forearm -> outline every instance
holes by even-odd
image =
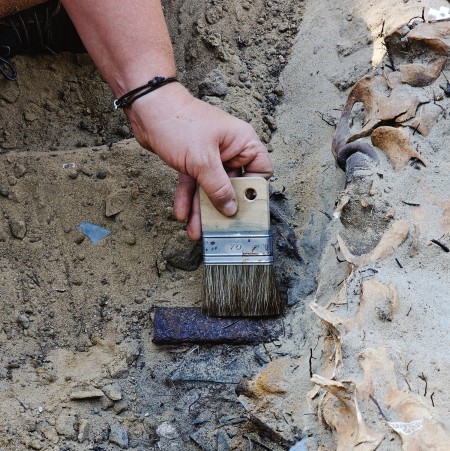
[[[174,76],[176,72],[172,48],[160,1],[155,0],[61,0],[76,27],[89,53],[104,77],[117,97],[145,83],[156,76]]]
[[[272,165],[268,154],[251,126],[202,101],[195,99],[180,83],[170,83],[141,98],[125,109],[136,139],[144,148],[151,149],[165,162],[180,173],[174,208],[176,217],[181,220],[188,220],[188,235],[194,239],[199,239],[201,229],[198,196],[194,194],[199,183],[219,211],[228,216],[233,215],[237,209],[236,196],[227,173],[241,173],[244,167],[247,175],[261,175],[268,178],[272,173]],[[117,97],[145,83],[156,76],[171,77],[175,75],[175,66],[172,48],[161,5],[159,0],[62,0],[92,58]]]

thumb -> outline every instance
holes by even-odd
[[[197,181],[216,209],[226,216],[233,216],[237,210],[237,202],[236,195],[231,183],[230,179],[221,163],[210,168],[198,176]]]

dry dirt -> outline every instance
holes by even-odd
[[[392,405],[383,404],[381,387],[394,382],[423,407],[424,417],[433,421],[436,440],[449,424],[447,382],[449,255],[429,240],[436,239],[449,246],[449,99],[444,97],[440,105],[446,111],[425,141],[414,137],[428,163],[395,172],[386,157],[380,153],[380,166],[371,176],[345,187],[345,174],[337,168],[330,150],[335,126],[352,84],[381,67],[383,60],[382,34],[422,14],[422,7],[446,5],[443,0],[376,1],[214,1],[178,0],[166,3],[166,15],[174,45],[180,78],[195,94],[251,123],[272,152],[276,170],[272,183],[272,208],[276,246],[276,268],[281,290],[289,306],[285,318],[285,336],[279,341],[257,346],[158,346],[152,343],[152,311],[155,306],[199,306],[201,276],[198,244],[188,242],[171,212],[177,174],[135,143],[123,114],[112,111],[112,96],[87,55],[25,56],[15,58],[19,75],[17,83],[0,80],[0,388],[0,449],[10,451],[31,449],[54,450],[281,450],[299,442],[295,450],[355,449],[330,418],[343,407],[313,392],[312,372],[329,377],[330,350],[342,336],[342,367],[332,380],[354,380],[362,393],[374,393],[388,421],[400,421]],[[359,268],[345,261],[345,247],[336,240],[338,231],[351,250],[361,254],[370,250],[395,221],[406,221],[409,237],[385,259]],[[369,429],[377,431],[360,449],[372,449],[381,433],[380,450],[402,449],[402,438],[384,420],[372,399],[367,398],[359,405]],[[376,392],[360,388],[377,371],[360,370],[362,360],[395,363],[395,372],[371,381]],[[95,246],[75,228],[84,220],[111,230],[111,235]],[[269,384],[252,399],[244,385],[269,367]],[[357,321],[343,329],[319,309],[333,305],[332,314]],[[382,292],[374,301],[375,308],[358,317],[359,305],[371,305],[370,288]],[[337,202],[347,196],[352,200],[339,219],[333,215]],[[421,203],[417,208],[402,202]],[[270,370],[271,361],[279,371]]]

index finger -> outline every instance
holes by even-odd
[[[243,164],[244,172],[243,176],[259,176],[268,179],[273,175],[273,165],[268,152],[266,151],[257,153],[255,157],[246,164]]]
[[[239,169],[244,168],[247,176],[259,176],[268,179],[273,175],[273,165],[271,159],[267,150],[261,142],[245,148],[236,155],[233,156],[229,159],[224,161],[223,163],[226,168],[233,169]]]

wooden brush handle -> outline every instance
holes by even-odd
[[[216,210],[202,189],[200,189],[200,199],[202,230],[206,232],[268,232],[270,225],[268,181],[261,177],[240,177],[236,178],[230,178],[237,197],[238,207],[237,213],[232,217],[226,217]]]

